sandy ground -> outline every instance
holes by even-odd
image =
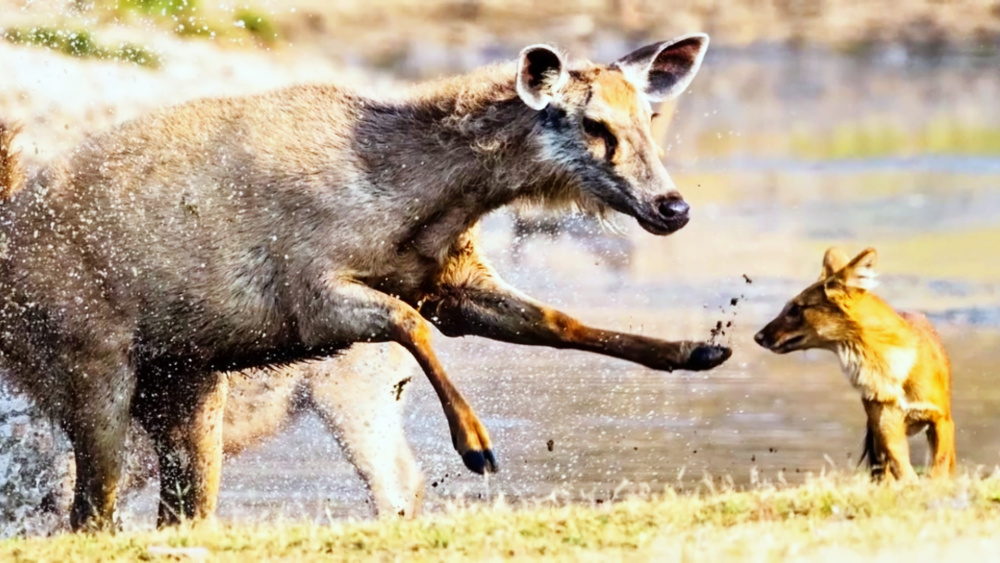
[[[201,97],[243,95],[303,83],[339,82],[377,89],[390,86],[390,79],[381,80],[335,63],[328,58],[307,50],[222,49],[208,41],[185,41],[156,29],[143,34],[146,43],[159,52],[168,53],[161,68],[155,71],[129,64],[71,58],[44,49],[15,46],[0,41],[0,117],[24,123],[25,128],[20,143],[27,158],[36,164],[74,146],[89,132],[103,130],[154,109]]]

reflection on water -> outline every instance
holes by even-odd
[[[991,133],[964,134],[968,129],[1000,131],[1000,77],[976,64],[917,68],[879,68],[841,59],[811,66],[779,57],[778,61],[715,61],[683,100],[667,137],[692,140],[672,146],[669,158],[676,183],[693,205],[694,221],[677,235],[658,239],[621,220],[634,243],[627,274],[601,265],[621,258],[596,255],[568,237],[529,241],[516,268],[509,258],[509,219],[503,214],[486,221],[483,244],[503,275],[517,286],[596,325],[673,338],[706,338],[717,320],[733,320],[734,357],[720,369],[706,374],[658,373],[623,362],[581,353],[511,346],[479,339],[436,339],[442,361],[491,429],[503,471],[488,486],[465,470],[450,444],[447,426],[436,399],[423,379],[413,385],[407,430],[428,479],[428,505],[500,494],[516,499],[609,499],[625,481],[624,491],[673,485],[690,488],[729,476],[737,485],[759,479],[799,481],[809,472],[853,468],[860,453],[865,417],[858,397],[841,376],[833,355],[819,351],[778,357],[755,347],[750,335],[818,274],[823,249],[839,243],[853,253],[870,244],[880,250],[881,294],[898,307],[924,310],[936,319],[952,356],[959,464],[968,470],[1000,464],[1000,313],[1000,158]],[[369,515],[362,484],[318,420],[306,416],[266,444],[226,463],[219,513],[222,518],[310,517],[319,519]],[[860,121],[872,132],[880,122],[893,130],[876,143],[844,132]],[[927,446],[912,439],[914,460],[923,464]],[[733,296],[741,299],[737,308],[725,307]]]

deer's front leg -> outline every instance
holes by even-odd
[[[491,449],[491,441],[487,430],[466,400],[449,379],[431,347],[430,327],[417,311],[401,300],[359,284],[351,282],[331,282],[322,290],[314,293],[319,299],[312,300],[299,320],[301,338],[307,346],[321,348],[342,343],[394,341],[407,349],[417,361],[438,395],[450,427],[454,447],[460,454],[466,466],[478,474],[497,472],[497,464]]]
[[[461,285],[446,285],[441,287],[439,293],[426,300],[419,311],[448,336],[476,335],[511,343],[546,346],[557,348],[582,350],[632,361],[654,369],[668,371],[679,369],[696,371],[714,368],[732,356],[728,347],[702,342],[683,341],[673,342],[637,335],[597,329],[584,325],[572,317],[521,294],[495,277],[486,275],[472,279],[468,279]]]

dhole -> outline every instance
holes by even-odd
[[[396,342],[415,358],[440,398],[456,448],[469,468],[480,473],[496,470],[489,432],[443,369],[431,345],[431,323],[448,336],[478,335],[506,342],[582,350],[617,357],[660,370],[713,368],[730,357],[729,348],[704,342],[665,340],[592,328],[515,290],[496,275],[477,247],[476,226],[483,216],[505,205],[530,201],[553,207],[573,206],[599,214],[612,210],[629,215],[650,233],[667,236],[688,224],[689,207],[671,181],[651,133],[652,104],[680,95],[700,68],[709,38],[697,33],[645,46],[609,65],[569,61],[555,49],[541,44],[524,48],[517,61],[380,98],[335,85],[305,86],[244,98],[200,100],[155,112],[93,137],[24,182],[9,142],[0,144],[0,193],[10,197],[0,208],[0,363],[61,424],[73,443],[77,472],[71,526],[101,529],[112,524],[124,441],[130,418],[139,421],[155,443],[160,466],[160,525],[214,513],[220,476],[222,423],[227,382],[223,372],[290,364],[334,355],[359,342]]]
[[[870,247],[851,260],[838,248],[830,248],[825,254],[821,278],[786,304],[782,312],[754,336],[758,344],[778,354],[815,348],[826,349],[837,354],[847,380],[860,392],[868,420],[864,456],[876,477],[893,477],[901,481],[911,481],[917,477],[910,463],[907,437],[925,429],[933,455],[932,476],[937,478],[950,476],[955,466],[954,424],[951,416],[949,360],[936,332],[926,317],[919,313],[898,312],[871,291],[874,286],[876,251]]]

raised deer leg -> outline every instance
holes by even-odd
[[[701,342],[683,341],[673,342],[637,335],[597,329],[585,325],[568,315],[538,302],[514,289],[499,279],[489,266],[476,256],[473,249],[468,249],[448,271],[458,273],[451,278],[442,280],[437,294],[430,297],[421,305],[420,312],[448,336],[476,335],[511,343],[587,351],[632,361],[657,370],[706,370],[718,366],[731,356],[731,350],[724,346]]]
[[[469,469],[480,474],[497,471],[497,464],[491,449],[491,441],[487,430],[466,400],[451,382],[432,349],[430,326],[413,307],[396,298],[356,283],[331,281],[323,293],[323,299],[314,301],[314,308],[306,311],[300,320],[301,339],[308,346],[322,347],[337,343],[372,342],[395,342],[407,349],[417,362],[437,393],[450,427],[454,446]]]

